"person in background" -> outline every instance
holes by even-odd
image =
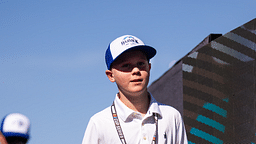
[[[1,132],[0,133],[0,144],[7,144],[5,137],[3,136]]]
[[[30,137],[30,122],[28,118],[26,116],[19,113],[11,113],[4,117],[1,124],[1,132],[5,139],[8,144],[26,144],[28,141]],[[5,144],[4,141],[0,143],[3,144]]]

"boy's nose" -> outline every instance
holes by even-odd
[[[140,73],[140,69],[139,68],[135,66],[136,67],[133,67],[132,72],[133,76],[135,73],[136,75]]]

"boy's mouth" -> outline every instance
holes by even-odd
[[[135,79],[130,82],[142,82],[144,80],[142,79]]]

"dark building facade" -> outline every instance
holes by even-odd
[[[223,35],[219,34],[211,34],[207,37],[189,53],[181,59],[170,69],[157,80],[149,86],[149,90],[159,102],[172,106],[179,110],[183,117],[186,128],[188,139],[190,144],[199,143],[212,143],[216,144],[229,143],[247,143],[252,144],[256,143],[256,102],[255,104],[256,96],[256,39],[256,18],[249,22]]]

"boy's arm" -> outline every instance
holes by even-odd
[[[83,139],[82,144],[99,144],[99,138],[97,129],[95,124],[91,118],[87,126]]]

